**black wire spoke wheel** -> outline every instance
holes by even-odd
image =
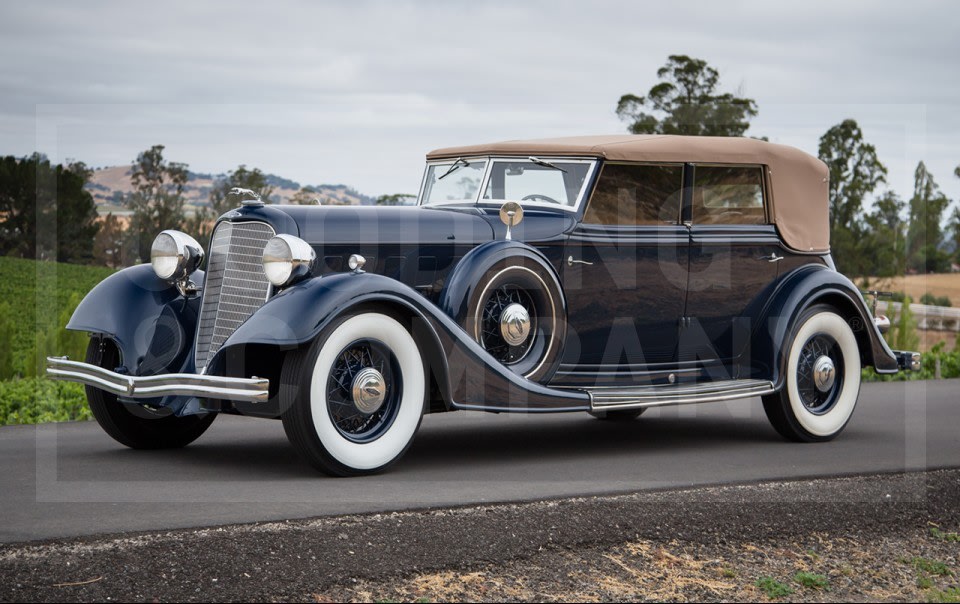
[[[529,353],[534,340],[533,336],[536,332],[536,324],[535,305],[529,293],[517,285],[508,283],[500,286],[489,295],[482,309],[480,332],[480,344],[497,360],[507,365],[519,362]],[[512,344],[505,339],[503,333],[503,323],[504,311],[516,304],[525,310],[528,318],[527,335],[519,344]]]
[[[328,410],[335,428],[348,440],[359,443],[370,442],[377,439],[388,430],[396,417],[402,390],[398,360],[386,345],[376,340],[366,339],[353,342],[338,354],[331,369],[326,389]]]
[[[826,334],[816,334],[805,343],[801,350],[797,367],[797,387],[804,407],[814,414],[821,415],[828,412],[836,403],[843,386],[843,357],[835,340]]]

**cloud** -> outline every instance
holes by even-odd
[[[219,3],[81,3],[6,4],[0,30],[0,152],[26,154],[37,148],[54,156],[81,158],[94,165],[126,163],[151,144],[165,143],[170,159],[187,162],[197,171],[220,172],[244,163],[307,183],[344,182],[372,194],[414,191],[419,183],[423,153],[434,147],[499,139],[624,131],[612,110],[621,93],[645,93],[668,54],[683,53],[706,59],[721,71],[721,86],[756,98],[761,112],[751,131],[815,152],[818,135],[845,117],[856,117],[891,169],[891,184],[906,197],[913,169],[900,168],[924,158],[952,198],[960,197],[960,180],[952,177],[960,93],[955,61],[960,49],[954,26],[959,8],[952,2],[877,3],[816,1],[788,7],[761,2],[657,4],[630,2],[467,2]]]

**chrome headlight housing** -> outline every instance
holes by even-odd
[[[305,241],[297,237],[286,234],[280,234],[270,239],[265,246],[262,259],[264,272],[269,282],[276,287],[282,287],[308,275],[312,269],[316,256],[314,249]]]
[[[204,257],[204,251],[200,244],[190,236],[182,232],[174,230],[163,230],[155,239],[151,248],[151,265],[159,278],[173,282],[177,282],[185,279],[199,267]]]

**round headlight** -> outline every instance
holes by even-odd
[[[156,274],[162,279],[173,281],[177,281],[185,278],[194,272],[201,264],[204,256],[203,250],[199,243],[187,234],[174,230],[164,230],[156,237],[151,248],[151,263]]]
[[[275,287],[281,287],[308,275],[316,258],[316,253],[308,243],[292,235],[282,234],[270,239],[265,246],[263,254],[263,266],[266,277]]]

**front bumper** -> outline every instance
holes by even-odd
[[[166,374],[151,376],[133,376],[121,374],[87,363],[69,360],[65,357],[47,357],[47,375],[56,380],[77,382],[107,391],[125,398],[156,398],[170,395],[252,402],[266,402],[269,396],[269,380],[265,378],[237,378],[191,374]]]

